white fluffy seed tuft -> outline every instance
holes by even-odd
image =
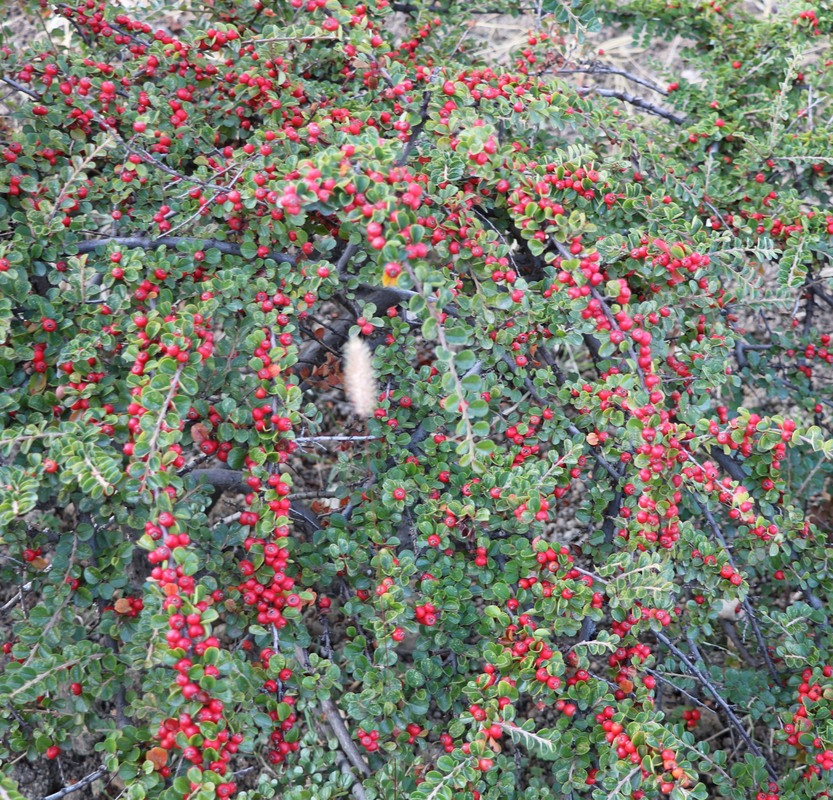
[[[376,407],[377,399],[377,388],[376,379],[372,364],[372,354],[369,345],[357,336],[352,336],[346,343],[343,350],[343,370],[345,393],[356,415],[365,418],[372,416]]]
[[[715,605],[719,619],[732,621],[736,621],[744,614],[744,609],[742,605],[739,601],[735,600],[719,599]]]

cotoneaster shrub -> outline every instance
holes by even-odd
[[[827,798],[833,774],[833,658],[828,606],[833,590],[825,487],[830,476],[831,362],[831,2],[766,3],[769,14],[732,2],[491,3],[308,0],[195,3],[172,34],[151,10],[43,2],[35,13],[69,20],[68,37],[3,46],[0,70],[14,114],[2,132],[0,198],[0,462],[4,652],[0,689],[0,755],[8,797],[23,759],[84,796],[205,800],[209,798],[629,798]],[[502,61],[481,45],[469,24],[492,11],[530,12],[528,41]],[[637,75],[607,62],[591,32],[599,28],[638,37],[647,70]]]

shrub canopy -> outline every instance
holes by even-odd
[[[831,2],[788,2],[760,13],[735,2],[505,2],[308,0],[193,3],[174,25],[153,10],[43,2],[37,11],[54,35],[29,47],[3,46],[0,71],[14,114],[0,136],[0,510],[5,658],[0,679],[0,754],[7,796],[26,761],[39,762],[55,785],[135,799],[442,798],[827,798],[833,767],[830,504],[831,266]],[[600,48],[599,29],[641,48],[632,64]],[[484,22],[527,31],[520,39],[483,41]]]

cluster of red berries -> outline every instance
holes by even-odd
[[[810,28],[816,34],[820,34],[818,28],[819,24],[819,20],[817,16],[816,11],[812,9],[808,9],[800,12],[792,21],[795,26],[805,26]]]
[[[302,603],[300,596],[294,590],[295,580],[286,574],[285,570],[289,562],[289,552],[286,547],[286,535],[281,528],[282,537],[269,541],[248,538],[243,545],[249,550],[256,544],[263,548],[264,564],[273,570],[268,583],[264,584],[254,574],[254,564],[248,560],[242,560],[239,564],[242,574],[248,578],[236,587],[242,594],[242,599],[245,605],[255,607],[257,611],[257,621],[263,625],[273,625],[280,630],[287,624],[282,612],[284,608],[299,608]]]
[[[738,520],[749,527],[749,533],[765,541],[770,540],[780,532],[778,526],[772,523],[758,525],[753,502],[748,499],[748,491],[741,485],[733,487],[731,477],[719,478],[718,467],[707,461],[700,465],[688,466],[683,469],[683,476],[709,494],[716,494],[719,501],[729,507],[728,514],[731,519]],[[767,491],[775,486],[770,478],[764,478],[761,482],[761,487]],[[785,425],[791,421],[787,420]],[[782,435],[786,435],[786,430]]]
[[[530,589],[539,584],[542,597],[548,598],[559,594],[563,600],[570,600],[575,596],[578,586],[558,586],[544,579],[540,579],[535,576],[529,576],[518,581],[519,589]],[[581,574],[574,570],[570,570],[564,576],[563,580],[579,581],[587,586],[592,586],[592,578]],[[591,599],[591,608],[601,608],[604,603],[604,596],[598,592],[593,592]],[[510,604],[518,601],[510,600]]]
[[[44,373],[48,369],[48,365],[46,361],[45,353],[47,346],[45,343],[36,343],[33,348],[33,356],[32,365],[35,372]],[[53,320],[44,320],[42,324],[45,325],[47,322],[51,324],[51,330],[55,330],[55,324]]]
[[[476,548],[474,562],[475,566],[479,567],[484,568],[488,566],[488,553],[487,548],[482,546]]]
[[[379,731],[377,730],[366,731],[358,727],[357,732],[360,744],[369,752],[376,752],[379,748]]]
[[[606,706],[595,718],[596,722],[600,725],[605,733],[606,740],[614,747],[617,757],[622,760],[628,759],[635,764],[641,764],[642,758],[635,746],[621,724],[613,721],[615,710],[612,706]]]
[[[416,723],[412,722],[406,726],[406,732],[408,736],[408,744],[413,744],[423,731],[422,730],[421,726]]]
[[[740,442],[736,442],[731,432],[740,429],[740,418],[727,421],[728,409],[724,406],[718,406],[717,411],[721,423],[727,427],[722,431],[714,420],[709,423],[709,432],[721,446],[727,446],[732,450],[737,450],[745,457],[751,456],[755,445],[767,431],[757,431],[762,418],[756,414],[750,414],[743,429],[743,437]],[[780,465],[786,454],[786,445],[791,439],[796,426],[792,420],[788,419],[780,423],[781,435],[781,441],[776,443],[766,451],[771,459],[771,468],[775,473],[780,469]],[[765,477],[762,481],[762,487],[767,491],[772,488],[772,480]],[[815,348],[809,344],[806,352],[808,358],[812,358],[815,353]],[[829,355],[833,364],[833,354],[829,354],[824,347],[820,352],[825,358]],[[826,338],[829,344],[830,337],[825,335],[822,340]]]
[[[175,564],[174,551],[182,551],[191,544],[191,538],[183,531],[175,512],[164,510],[144,526],[148,542],[163,542],[147,554],[152,566],[150,578],[158,584],[163,596],[162,609],[168,613],[168,629],[165,639],[170,650],[179,656],[173,668],[176,673],[174,681],[185,701],[200,705],[196,713],[184,710],[177,719],[170,719],[163,723],[157,735],[163,750],[181,748],[183,758],[201,769],[207,769],[219,775],[226,775],[228,762],[242,739],[240,733],[233,737],[225,727],[223,715],[224,703],[204,689],[193,677],[195,667],[200,667],[202,674],[216,679],[220,677],[219,669],[212,663],[198,662],[210,648],[220,648],[220,641],[212,635],[204,616],[213,604],[223,599],[223,591],[216,590],[204,599],[196,602],[192,599],[196,588],[195,579],[185,571],[181,563]],[[210,723],[217,732],[215,737],[205,739],[200,746],[186,745],[185,741],[198,734],[204,735],[200,723]],[[223,788],[222,797],[229,797],[235,790],[235,784],[228,782],[219,785],[217,791]],[[171,488],[165,491],[172,503],[176,498],[176,492]],[[160,759],[158,768],[160,772],[168,768]],[[175,379],[172,385],[173,392],[179,387]],[[184,734],[181,740],[176,737],[179,732]]]
[[[626,661],[642,663],[651,655],[651,650],[649,645],[642,643],[638,643],[630,647],[618,647],[608,658],[608,665],[612,668],[617,668]]]
[[[686,725],[687,729],[692,730],[696,728],[702,715],[698,709],[685,709],[682,713],[682,717]]]
[[[720,577],[731,582],[735,586],[740,586],[743,580],[743,576],[734,570],[730,563],[726,562],[721,566],[719,573]],[[696,549],[691,551],[691,557],[693,561],[701,560],[704,566],[717,566],[717,556],[712,554],[703,555],[700,550]]]
[[[273,729],[270,734],[270,749],[268,755],[269,762],[274,765],[283,763],[290,754],[299,751],[300,741],[287,741],[287,733],[293,729],[297,721],[297,714],[293,711],[287,715],[282,721],[277,710],[273,708],[268,714],[273,723]],[[275,681],[267,681],[265,687],[268,692],[275,693],[279,687]],[[295,698],[291,696],[283,696],[280,701],[294,708]],[[290,672],[286,670],[282,672]]]
[[[65,362],[59,365],[59,370],[71,378],[66,383],[58,386],[55,392],[57,399],[64,401],[64,405],[57,405],[53,407],[53,414],[57,417],[61,416],[67,408],[72,412],[90,409],[93,392],[90,391],[108,375],[105,371],[94,371],[90,369],[98,362],[94,356],[83,361],[74,363],[70,362]],[[112,437],[115,431],[114,425],[91,416],[88,419],[91,424],[97,424],[105,436]],[[109,403],[104,403],[101,407],[101,411],[105,416],[115,414],[115,407]],[[78,396],[72,404],[68,402],[71,396]],[[79,380],[72,380],[73,373],[77,373]]]
[[[789,745],[795,748],[801,753],[805,750],[810,751],[810,746],[803,743],[803,734],[812,733],[814,726],[814,716],[815,706],[821,701],[828,701],[833,695],[833,665],[824,665],[821,670],[806,668],[802,671],[801,682],[797,688],[797,706],[792,714],[792,723],[786,723],[780,736]],[[820,736],[814,736],[811,747],[816,753],[808,752],[812,761],[805,769],[805,777],[809,777],[833,770],[833,749],[828,748],[826,742]]]
[[[37,559],[42,557],[42,550],[41,546],[36,548],[27,548],[23,550],[22,556],[24,561],[28,563],[32,563]]]
[[[636,765],[642,764],[646,748],[643,746],[637,747],[625,731],[623,725],[613,719],[616,713],[614,706],[607,706],[595,716],[595,720],[601,727],[604,732],[606,741],[612,745],[618,758],[622,760],[627,760]],[[678,766],[676,752],[667,748],[658,752],[662,766],[662,771],[656,776],[659,790],[664,794],[670,794],[674,789],[676,784],[684,788],[690,785],[690,780],[683,769]],[[633,792],[633,797],[644,797],[644,791]],[[643,768],[642,773],[643,780],[649,777],[650,773]]]
[[[438,610],[432,603],[426,603],[421,605],[416,606],[414,610],[416,620],[421,624],[430,627],[436,625]]]
[[[804,358],[809,362],[816,360],[826,364],[833,364],[833,351],[830,347],[831,337],[828,333],[820,335],[819,344],[809,343],[805,346],[803,353]],[[797,365],[796,369],[801,372],[809,379],[813,377],[813,367],[809,363]],[[788,349],[785,354],[790,357],[795,355],[796,351],[792,349]]]
[[[623,620],[613,620],[610,631],[621,638],[625,638],[632,628],[638,624],[642,618],[642,609],[638,607],[635,609],[631,610]]]
[[[779,800],[780,797],[778,783],[770,782],[767,786],[767,790],[758,792],[755,796],[755,800]],[[822,793],[819,797],[821,798],[826,796],[826,793]]]
[[[227,764],[236,752],[243,739],[243,734],[230,735],[227,730],[220,730],[214,739],[204,739],[200,749],[194,746],[186,746],[182,748],[182,757],[193,764],[200,765],[207,759],[213,759],[209,769],[223,776],[227,770]],[[219,711],[211,711],[211,702],[216,706],[220,701],[209,701],[207,714],[204,709],[199,714],[196,722],[188,712],[183,712],[176,718],[168,718],[161,723],[155,735],[160,747],[168,751],[180,747],[179,738],[189,739],[200,734],[199,721],[209,721],[209,717],[219,719]],[[164,778],[170,776],[170,769],[167,765],[160,767],[159,771]]]
[[[117,600],[114,605],[106,608],[112,608],[118,614],[124,617],[131,618],[136,618],[140,614],[144,607],[144,600],[140,597],[126,596]]]

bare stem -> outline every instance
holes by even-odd
[[[776,670],[769,653],[752,605],[747,599],[743,599],[742,605],[747,614],[753,629],[758,645],[759,650],[776,685],[781,686],[781,679]],[[701,513],[706,519],[714,535],[727,554],[729,563],[733,569],[737,569],[731,554],[728,548],[726,539],[720,526],[708,506],[695,497],[694,501]]]
[[[660,632],[655,632],[656,638],[661,642],[679,659],[691,676],[697,679],[712,695],[725,714],[729,721],[754,755],[764,760],[766,770],[773,781],[779,781],[779,777],[756,743],[751,737],[743,724],[737,717],[732,709],[711,681],[687,655],[682,651],[664,634]]]
[[[320,709],[338,741],[341,749],[349,762],[362,776],[367,777],[371,775],[371,770],[354,743],[338,708],[330,698],[319,701]],[[296,647],[295,651],[297,660],[305,669],[309,669],[309,658],[307,652],[302,647]]]
[[[104,776],[109,773],[106,768],[102,766],[73,784],[62,788],[58,791],[43,797],[41,800],[58,800],[87,787],[96,780]]]
[[[668,91],[654,82],[640,77],[629,71],[604,64],[598,61],[595,61],[588,64],[559,69],[554,72],[558,75],[572,74],[615,75],[623,77],[632,82],[640,85],[666,96],[668,95]]]
[[[597,87],[591,88],[584,87],[578,90],[579,94],[586,95],[586,94],[595,93],[605,97],[613,98],[621,100],[651,114],[668,120],[678,125],[685,124],[687,118],[683,115],[677,113],[646,100],[640,97],[627,92]]]
[[[39,100],[42,98],[37,93],[31,90],[14,80],[5,76],[0,76],[0,80],[16,90],[26,95],[35,100]]]

